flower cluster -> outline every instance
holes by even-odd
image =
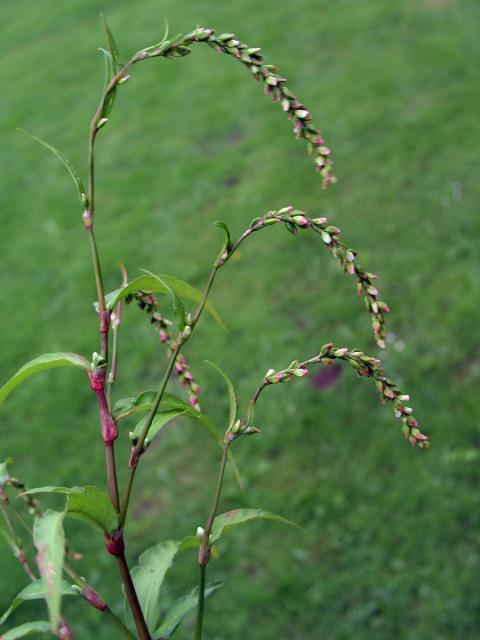
[[[327,343],[321,349],[319,354],[310,359],[303,362],[293,361],[288,368],[277,372],[269,370],[265,376],[263,384],[268,385],[287,382],[293,378],[308,375],[308,367],[316,363],[331,365],[336,358],[348,363],[356,370],[358,375],[371,378],[374,380],[383,403],[392,402],[395,416],[401,420],[403,433],[412,445],[424,448],[429,446],[429,437],[421,433],[411,407],[405,405],[410,399],[408,395],[403,393],[399,386],[385,375],[379,359],[366,355],[362,351],[350,350],[346,347],[338,348],[331,343]]]
[[[313,219],[307,216],[303,211],[294,209],[291,205],[278,211],[270,211],[262,217],[252,220],[249,232],[254,232],[268,225],[280,222],[285,223],[286,227],[293,235],[297,234],[298,229],[310,229],[319,234],[322,240],[332,253],[346,273],[354,275],[357,280],[357,291],[359,295],[363,295],[367,309],[371,316],[374,335],[377,343],[381,348],[385,347],[386,334],[385,315],[391,310],[386,303],[378,299],[379,292],[374,285],[377,276],[367,271],[356,261],[357,253],[338,238],[341,231],[338,227],[329,225],[327,216]]]
[[[337,181],[331,170],[333,165],[330,157],[331,151],[325,144],[319,129],[311,121],[311,114],[309,110],[294,94],[286,85],[287,80],[278,73],[278,67],[266,63],[259,47],[250,47],[237,39],[235,35],[230,33],[216,35],[214,29],[200,27],[185,35],[180,37],[172,42],[166,41],[160,46],[150,51],[145,51],[146,57],[162,56],[167,58],[182,57],[190,53],[189,45],[195,42],[205,42],[219,53],[224,53],[235,58],[249,69],[255,79],[263,83],[266,94],[271,96],[272,100],[280,104],[282,109],[293,123],[293,130],[296,138],[302,138],[307,142],[309,153],[313,156],[316,168],[322,178],[324,189]]]
[[[150,293],[141,291],[137,291],[126,298],[126,303],[128,304],[135,300],[140,309],[144,310],[150,317],[151,324],[153,325],[159,336],[161,343],[167,345],[167,357],[170,357],[176,345],[175,339],[170,335],[170,328],[173,323],[162,315],[159,310],[157,301],[155,296]],[[179,355],[176,360],[174,370],[181,386],[186,387],[188,391],[189,401],[192,407],[200,412],[200,406],[198,400],[198,396],[201,390],[199,386],[195,381],[191,369],[183,355]]]

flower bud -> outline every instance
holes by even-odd
[[[322,231],[320,235],[325,244],[329,244],[332,242],[332,238],[329,233]]]
[[[298,377],[303,377],[307,375],[308,375],[309,372],[308,369],[303,368],[293,369],[293,374]]]

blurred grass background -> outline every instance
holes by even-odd
[[[91,304],[95,296],[87,243],[72,185],[57,159],[14,131],[20,126],[53,143],[79,168],[85,168],[87,130],[103,81],[99,11],[106,14],[124,57],[160,39],[167,16],[173,33],[188,31],[197,24],[233,32],[279,66],[294,91],[311,110],[332,150],[339,184],[325,193],[301,142],[296,142],[282,113],[235,62],[198,45],[190,58],[139,65],[121,92],[108,126],[100,135],[97,156],[97,233],[108,291],[118,287],[117,259],[125,262],[132,276],[141,268],[170,273],[202,288],[221,239],[211,222],[223,219],[237,236],[254,216],[290,203],[314,215],[328,215],[368,268],[380,275],[381,296],[391,305],[389,352],[382,355],[389,372],[411,393],[414,408],[433,445],[428,453],[408,447],[389,408],[380,406],[373,386],[346,369],[331,388],[315,389],[308,378],[264,394],[256,416],[262,435],[242,440],[235,449],[248,487],[244,496],[228,475],[221,507],[258,506],[298,521],[309,533],[304,536],[269,522],[239,529],[221,544],[221,557],[209,567],[210,579],[225,579],[225,587],[208,604],[206,638],[373,640],[474,640],[479,634],[479,432],[477,389],[480,376],[478,237],[478,197],[480,6],[475,0],[358,0],[230,3],[139,0],[3,1],[0,31],[0,203],[1,379],[6,380],[20,365],[41,353],[62,350],[89,354],[97,348],[97,324]],[[245,402],[267,368],[285,367],[294,357],[308,357],[329,339],[376,354],[363,304],[316,236],[301,234],[296,240],[279,228],[254,237],[218,278],[212,297],[231,331],[225,335],[205,317],[186,351],[202,388],[202,409],[219,422],[225,420],[227,405],[223,384],[202,361],[212,359],[229,373]],[[45,373],[17,390],[2,409],[0,458],[14,457],[14,473],[32,486],[104,484],[103,455],[94,398],[77,371]],[[193,424],[180,422],[161,436],[140,465],[127,540],[130,563],[150,544],[193,532],[207,517],[219,452]],[[165,360],[149,324],[131,307],[124,315],[117,398],[156,386]],[[122,611],[115,565],[87,527],[68,524],[74,547],[85,554],[78,568]],[[64,609],[79,639],[118,637],[95,611],[69,600]],[[196,584],[195,553],[186,554],[170,573],[163,599],[167,603]],[[4,547],[1,552],[0,607],[4,610],[27,579]],[[44,615],[43,605],[28,604],[11,618],[16,623]],[[128,451],[125,436],[118,446],[123,478]],[[178,632],[179,639],[192,637],[190,619]]]

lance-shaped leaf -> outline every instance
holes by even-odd
[[[63,526],[64,513],[48,509],[43,516],[35,518],[33,530],[33,538],[37,553],[36,559],[41,578],[45,588],[45,596],[48,606],[51,628],[54,634],[57,630],[59,625],[62,593],[62,575],[65,551],[65,538]]]
[[[184,416],[195,420],[206,429],[212,438],[217,442],[218,446],[223,448],[223,438],[219,430],[212,420],[204,414],[194,409],[187,403],[173,394],[165,393],[159,406],[159,411],[180,410]],[[150,410],[153,405],[156,395],[156,391],[147,391],[142,393],[136,398],[131,397],[122,399],[116,402],[113,409],[113,415],[117,421],[129,415]],[[243,484],[235,458],[230,450],[229,452],[229,460],[232,465],[239,487],[243,492]],[[140,432],[138,430],[136,437],[138,438]]]
[[[224,242],[221,250],[216,262],[215,261],[215,266],[220,266],[224,262],[230,251],[232,246],[230,231],[225,223],[221,221],[215,221],[214,225],[222,229],[224,233]]]
[[[258,509],[236,509],[220,515],[215,518],[211,532],[210,541],[212,543],[216,542],[225,532],[235,527],[260,519],[271,520],[295,527],[303,531],[304,530],[295,523],[282,517],[269,512]]]
[[[35,621],[22,624],[8,631],[0,636],[0,640],[16,640],[23,637],[36,633],[50,633],[50,626],[48,622],[42,621]]]
[[[177,295],[173,287],[170,286],[168,282],[164,281],[161,277],[155,275],[155,274],[145,271],[146,274],[158,280],[160,284],[166,288],[172,304],[176,324],[179,331],[183,331],[185,327],[185,309],[180,299]]]
[[[82,208],[88,208],[88,200],[85,188],[82,181],[73,165],[67,160],[63,154],[54,147],[42,139],[22,129],[17,130],[24,133],[34,140],[38,142],[54,154],[63,164],[69,173],[75,184],[77,189]]]
[[[176,601],[165,613],[163,617],[162,622],[153,635],[160,640],[167,640],[177,628],[185,616],[197,606],[198,602],[198,588],[196,587],[187,595]],[[205,598],[210,596],[223,585],[222,581],[206,584],[205,591]]]
[[[144,448],[147,448],[151,443],[160,430],[175,418],[185,413],[185,411],[181,409],[170,409],[172,410],[161,411],[157,412],[148,431],[147,438],[145,439]],[[133,432],[130,433],[130,438],[135,446],[140,436],[148,419],[148,415],[138,422]]]
[[[145,619],[147,625],[152,634],[159,621],[160,614],[159,603],[160,590],[166,574],[179,550],[179,543],[172,540],[157,544],[145,551],[139,558],[139,565],[133,568],[132,575],[136,591]]]
[[[114,68],[115,72],[118,72],[122,68],[122,64],[120,61],[120,59],[118,47],[104,15],[100,14],[108,45],[108,48],[111,55]]]
[[[125,286],[106,295],[105,300],[106,304],[109,309],[113,309],[118,303],[129,295],[138,291],[153,292],[163,294],[169,293],[166,284],[174,291],[177,297],[196,303],[200,303],[203,297],[202,293],[186,282],[172,276],[165,274],[160,274],[159,276],[145,275],[137,277]],[[217,311],[211,302],[208,299],[204,307],[224,330],[227,330]]]
[[[106,90],[115,74],[113,61],[111,53],[100,46],[99,50],[103,53],[105,68],[105,77],[104,90]],[[103,107],[101,111],[100,118],[107,118],[112,110],[116,95],[117,86],[112,87],[104,99]]]
[[[44,493],[57,493],[67,495],[65,510],[66,515],[79,519],[85,522],[101,533],[113,533],[118,527],[118,519],[114,508],[110,500],[107,495],[95,486],[75,487],[71,488],[51,486],[45,486],[28,490],[27,494]]]
[[[224,232],[224,244],[223,248],[224,252],[225,250],[229,251],[231,247],[231,237],[230,232],[227,226],[224,222],[220,221],[215,221],[213,224],[218,227],[222,229]]]
[[[135,413],[140,413],[149,410],[153,405],[157,392],[155,391],[145,391],[135,397],[128,397],[122,398],[116,401],[113,407],[112,413],[116,421],[117,421]],[[177,399],[177,397],[165,392],[162,398],[170,397],[173,399]],[[182,402],[179,397],[177,401]]]
[[[27,601],[33,600],[46,599],[47,594],[44,582],[42,580],[38,580],[28,585],[18,593],[10,606],[0,618],[0,625],[5,623],[11,614],[19,607]],[[79,591],[72,587],[69,583],[62,579],[60,588],[62,596],[68,595],[73,596],[79,595]]]
[[[206,362],[216,370],[222,377],[225,381],[227,386],[229,399],[230,408],[230,412],[228,426],[229,430],[234,424],[237,418],[238,412],[238,402],[236,393],[234,387],[232,383],[228,377],[219,366],[214,363],[210,361],[206,360]]]
[[[53,353],[45,354],[29,362],[19,369],[14,375],[0,390],[0,406],[7,397],[21,382],[35,374],[49,369],[61,367],[72,367],[81,369],[87,373],[90,371],[90,364],[86,358],[74,353],[57,352],[59,353]]]

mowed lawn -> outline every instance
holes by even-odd
[[[391,306],[389,351],[379,354],[362,301],[317,236],[269,228],[250,240],[219,276],[211,297],[229,328],[227,335],[205,315],[186,351],[200,385],[202,409],[221,425],[229,415],[225,388],[205,359],[218,363],[235,382],[243,407],[267,369],[286,367],[293,358],[310,357],[328,340],[382,357],[388,372],[411,394],[413,407],[433,446],[428,452],[409,447],[390,409],[379,404],[374,385],[348,368],[314,386],[311,376],[265,391],[255,417],[262,434],[240,440],[234,448],[246,485],[242,494],[229,471],[220,508],[261,507],[299,522],[307,534],[270,522],[252,524],[228,535],[219,545],[220,557],[209,566],[209,576],[226,584],[207,604],[205,638],[325,640],[475,640],[480,627],[479,558],[480,529],[478,388],[480,380],[479,151],[479,3],[475,0],[323,0],[216,2],[94,0],[2,2],[0,33],[0,290],[1,380],[6,380],[26,361],[44,352],[73,351],[89,356],[98,346],[93,281],[87,243],[73,186],[57,159],[14,129],[21,126],[57,146],[85,175],[87,130],[103,81],[101,11],[106,14],[124,57],[161,39],[166,16],[172,33],[189,31],[197,24],[235,33],[252,46],[260,46],[311,111],[332,151],[338,184],[325,192],[302,143],[292,138],[291,125],[235,61],[198,45],[187,59],[153,61],[136,66],[98,140],[97,233],[108,291],[119,286],[118,260],[124,261],[132,277],[143,268],[180,277],[202,289],[222,238],[212,222],[223,219],[237,237],[255,216],[291,203],[314,216],[328,215],[368,269],[379,274],[380,295]],[[0,458],[14,457],[13,473],[32,486],[106,484],[95,398],[80,372],[59,369],[29,380],[1,408]],[[127,533],[127,552],[132,566],[141,551],[162,540],[184,537],[206,521],[220,450],[191,422],[179,421],[163,432],[141,463]],[[165,363],[164,354],[145,316],[128,307],[122,326],[117,399],[157,387]],[[85,556],[76,564],[121,615],[124,606],[113,559],[104,552],[102,537],[75,520],[66,524],[73,548]],[[71,597],[63,608],[79,639],[119,637],[97,613]],[[196,553],[188,552],[170,570],[163,595],[165,605],[197,584]],[[0,610],[4,610],[28,579],[4,546],[0,556]],[[28,603],[11,617],[12,624],[46,617],[44,604]],[[130,424],[123,429],[118,446],[121,482],[125,481]],[[178,639],[193,637],[190,617],[178,631]]]

